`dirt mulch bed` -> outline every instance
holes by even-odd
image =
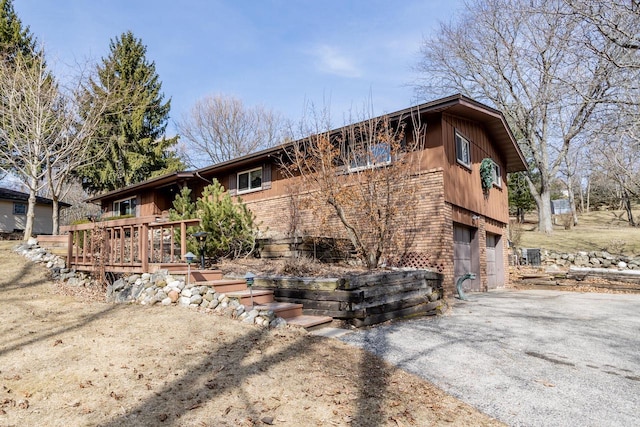
[[[313,336],[300,329],[266,330],[236,321],[179,307],[147,307],[135,305],[111,305],[102,302],[102,290],[70,288],[50,282],[43,267],[32,264],[0,245],[0,263],[3,267],[0,285],[0,426],[64,426],[89,425],[112,426],[251,426],[255,425],[306,426],[415,426],[434,425],[485,426],[501,424],[417,377],[396,368],[365,352],[335,340]]]

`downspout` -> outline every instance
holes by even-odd
[[[456,289],[458,293],[458,298],[462,300],[468,301],[468,299],[464,293],[462,286],[463,282],[468,279],[474,280],[477,276],[473,273],[466,273],[466,274],[462,276],[457,280],[456,285]]]
[[[198,171],[195,171],[194,173],[196,177],[197,177],[210,184],[212,184],[212,181],[206,179],[200,175]]]

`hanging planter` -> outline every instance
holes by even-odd
[[[480,170],[481,184],[484,191],[487,193],[493,184],[494,178],[493,179],[494,164],[493,160],[489,158],[484,158],[480,165]]]

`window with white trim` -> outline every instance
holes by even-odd
[[[351,148],[349,158],[349,170],[355,170],[364,169],[389,164],[391,161],[391,147],[389,143],[376,143],[366,146],[359,144]]]
[[[241,172],[237,174],[237,192],[241,193],[260,190],[262,189],[262,167],[250,170]]]
[[[468,168],[472,167],[471,166],[470,144],[468,140],[456,131],[455,134],[455,140],[456,158],[457,162]]]
[[[493,185],[500,187],[502,186],[501,174],[501,170],[499,165],[497,163],[493,162],[492,173]]]
[[[27,211],[27,205],[24,203],[20,203],[14,202],[13,205],[13,215],[26,215]]]
[[[136,198],[135,197],[116,201],[113,204],[113,210],[114,216],[136,215]]]

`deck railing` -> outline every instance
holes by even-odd
[[[180,262],[182,255],[187,252],[187,227],[199,225],[201,219],[194,219],[175,221],[162,221],[154,217],[141,217],[82,224],[61,227],[61,232],[68,232],[67,265],[78,270],[92,271],[101,270],[112,272],[149,272],[159,265]]]

